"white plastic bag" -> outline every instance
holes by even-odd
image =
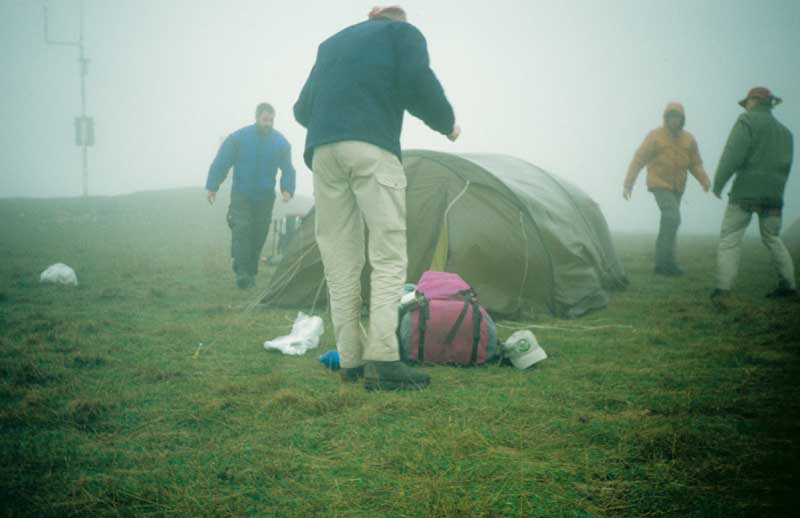
[[[77,276],[74,270],[68,266],[62,263],[56,263],[47,268],[40,276],[40,282],[46,282],[77,286],[78,283]]]
[[[268,350],[273,349],[289,355],[302,355],[308,350],[316,348],[319,344],[320,337],[324,332],[324,325],[322,319],[317,316],[309,316],[299,312],[289,335],[264,342],[264,348]]]

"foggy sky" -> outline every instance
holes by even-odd
[[[795,150],[800,129],[800,2],[793,0],[650,1],[646,0],[499,1],[491,2],[410,0],[401,3],[428,40],[432,63],[454,107],[464,134],[455,145],[407,115],[402,146],[457,152],[505,153],[525,159],[582,187],[600,204],[613,231],[656,230],[658,211],[641,174],[630,203],[621,199],[623,177],[633,154],[649,130],[659,126],[666,102],[681,101],[687,109],[687,130],[695,135],[709,175],[713,174],[730,128],[742,109],[735,103],[753,86],[766,85],[785,100],[774,114],[795,133]],[[203,186],[209,165],[224,135],[252,122],[255,104],[267,100],[277,108],[276,127],[292,142],[299,192],[311,194],[311,174],[301,161],[305,131],[293,120],[291,109],[313,63],[318,43],[344,27],[362,21],[375,1],[86,0],[86,53],[91,60],[87,81],[88,113],[96,119],[97,145],[90,150],[90,195],[107,195],[174,187]],[[81,194],[80,150],[73,142],[73,119],[80,111],[77,49],[44,45],[40,0],[0,0],[0,197],[63,197]],[[683,232],[717,233],[725,204],[707,193],[690,177],[683,205]],[[77,0],[50,0],[50,37],[67,40],[78,36]],[[786,226],[800,215],[800,175],[796,162],[787,189]]]

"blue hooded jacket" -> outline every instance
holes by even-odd
[[[346,28],[322,43],[319,47],[315,64],[294,107],[296,121],[308,129],[304,155],[305,163],[311,168],[314,148],[321,145],[348,140],[364,141],[376,145],[401,157],[400,138],[405,110],[419,118],[435,131],[447,135],[454,130],[455,116],[442,87],[430,66],[426,40],[420,31],[410,23],[375,18]]]
[[[295,171],[291,162],[291,148],[289,142],[281,133],[274,129],[262,134],[255,124],[240,129],[228,136],[223,143],[210,167],[206,184],[207,191],[217,192],[221,183],[225,180],[231,167],[234,167],[232,191],[243,193],[252,198],[263,198],[274,193],[276,183],[277,169],[281,170],[281,192],[287,192],[293,195],[295,190]]]

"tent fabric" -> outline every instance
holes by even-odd
[[[574,317],[608,304],[608,290],[627,286],[627,277],[612,245],[608,226],[597,204],[577,187],[527,162],[510,156],[482,154],[459,155],[423,150],[411,150],[404,153],[403,161],[407,176],[408,282],[415,283],[427,269],[438,269],[458,273],[478,292],[483,305],[493,314],[511,316],[524,310],[547,311],[559,317]],[[320,307],[326,303],[327,293],[320,256],[314,240],[314,211],[302,223],[298,237],[291,243],[284,259],[278,266],[262,303],[282,307]],[[363,271],[364,301],[368,300],[369,266]]]
[[[313,198],[309,196],[299,195],[294,196],[287,202],[280,201],[280,194],[276,192],[276,203],[274,204],[272,218],[273,221],[281,219],[287,216],[304,216],[310,211],[313,206]]]

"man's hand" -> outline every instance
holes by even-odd
[[[708,193],[710,189],[710,185],[708,184],[704,184],[703,187],[704,192]]]
[[[214,204],[216,198],[216,194],[218,193],[211,191],[207,191],[207,199],[209,204],[212,205]]]
[[[284,191],[283,190],[281,194],[282,200],[285,203],[291,200],[292,196],[293,195],[288,192]]]
[[[623,190],[623,198],[626,200],[630,200],[632,192],[631,188],[627,187],[626,186]]]
[[[461,133],[461,129],[459,125],[454,125],[452,132],[446,137],[452,142],[455,142],[459,137]]]

